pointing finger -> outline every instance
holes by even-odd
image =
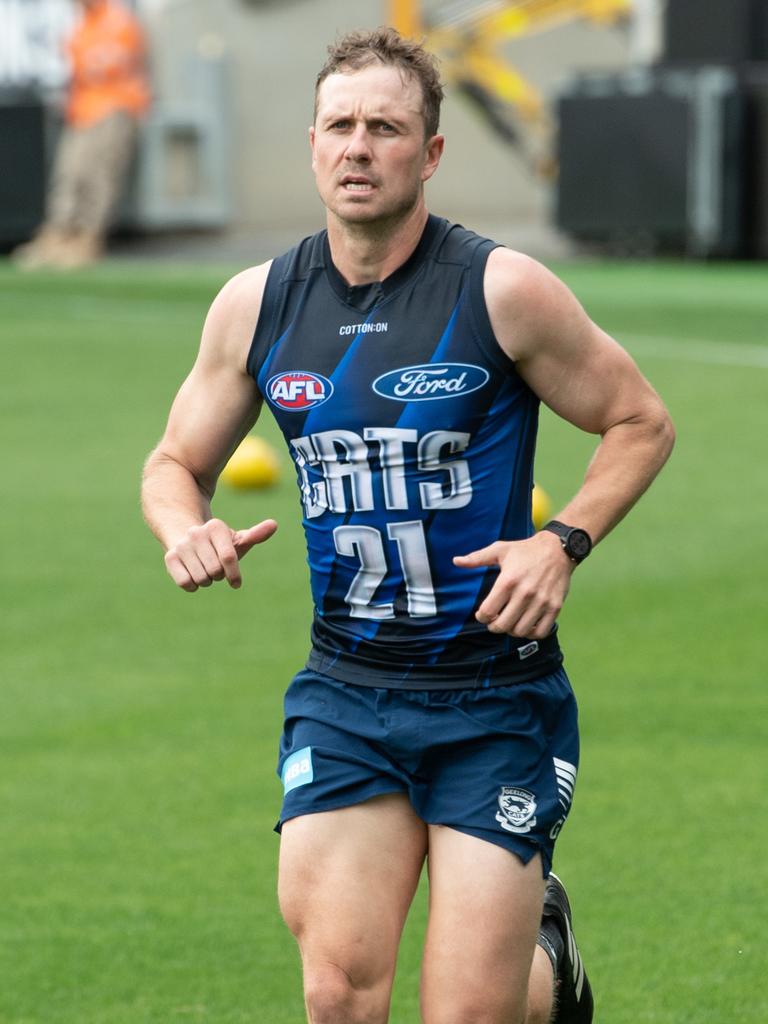
[[[465,555],[460,555],[454,556],[453,561],[458,567],[467,568],[496,565],[499,563],[500,549],[500,544],[497,542],[486,547]]]
[[[236,531],[232,537],[237,556],[241,559],[248,553],[253,546],[267,540],[276,532],[278,525],[274,519],[268,519],[245,530]]]

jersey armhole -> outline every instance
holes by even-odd
[[[258,383],[258,375],[267,354],[269,339],[273,336],[275,319],[277,315],[281,278],[284,267],[284,257],[279,257],[272,261],[265,284],[260,309],[251,343],[246,360],[246,368],[251,377]]]
[[[497,340],[492,327],[486,304],[484,290],[484,278],[487,261],[491,252],[502,245],[491,240],[487,240],[477,247],[472,257],[469,276],[470,304],[476,329],[477,340],[487,357],[500,369],[507,374],[515,369],[515,362],[506,355]]]

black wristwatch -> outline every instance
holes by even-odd
[[[566,525],[553,519],[541,528],[553,533],[559,537],[563,549],[569,558],[578,564],[582,562],[590,553],[593,545],[590,535],[583,529]]]

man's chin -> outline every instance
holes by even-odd
[[[384,220],[388,220],[390,215],[372,207],[349,205],[345,204],[342,208],[338,208],[334,211],[339,219],[345,222],[353,224],[375,223]]]
[[[351,220],[362,219],[378,219],[382,213],[382,205],[374,194],[358,195],[354,194],[345,194],[328,204],[330,209],[342,218]]]
[[[396,206],[388,206],[368,200],[358,201],[354,200],[331,204],[327,207],[340,221],[351,225],[384,224],[398,221],[405,218],[413,208],[414,203],[403,203]]]

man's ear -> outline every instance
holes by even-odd
[[[444,136],[437,134],[429,139],[426,145],[426,151],[425,160],[421,175],[421,179],[424,183],[434,174],[438,167],[444,150],[445,142]]]

